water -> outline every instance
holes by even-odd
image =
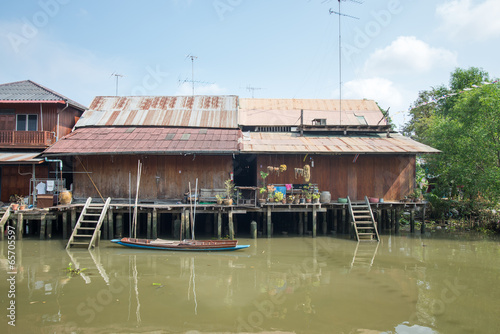
[[[465,236],[433,236],[426,237],[383,236],[381,243],[362,243],[331,237],[240,240],[240,244],[251,244],[250,248],[242,251],[217,253],[195,253],[133,250],[103,240],[97,250],[73,249],[67,253],[63,240],[42,241],[26,239],[15,243],[17,271],[15,278],[15,297],[9,297],[10,282],[3,278],[0,283],[1,333],[231,333],[239,332],[302,333],[498,333],[500,326],[500,245],[498,241]],[[9,277],[7,241],[3,241],[0,253],[0,269],[3,277]],[[8,325],[10,300],[15,300],[15,327]],[[87,268],[78,274],[67,273],[70,262],[72,268]]]

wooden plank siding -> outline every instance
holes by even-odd
[[[415,163],[416,159],[414,155],[361,155],[354,161],[356,155],[336,155],[332,156],[320,155],[308,155],[304,162],[304,155],[277,155],[258,155],[257,160],[257,172],[259,183],[261,179],[259,174],[261,170],[267,171],[267,166],[273,166],[277,167],[282,164],[287,164],[287,171],[279,174],[271,173],[266,181],[270,184],[305,183],[302,177],[295,178],[294,168],[302,168],[306,164],[311,165],[311,157],[314,162],[314,167],[311,167],[311,176],[310,183],[318,184],[320,191],[330,191],[332,200],[342,197],[350,196],[354,200],[361,200],[365,196],[383,198],[387,200],[399,200],[414,191]]]
[[[0,165],[1,173],[1,193],[0,200],[5,203],[8,203],[11,195],[15,194],[27,197],[30,193],[29,189],[30,181],[32,177],[33,167],[32,165]],[[35,173],[37,178],[49,178],[49,170],[47,165],[35,165]]]
[[[129,171],[131,175],[131,196],[135,198],[138,159],[143,163],[139,196],[140,200],[152,200],[179,199],[183,198],[183,194],[188,191],[189,181],[194,192],[195,182],[198,177],[198,188],[224,188],[224,181],[229,178],[233,168],[232,156],[180,155],[115,155],[113,156],[81,156],[74,160],[74,190],[73,195],[78,198],[99,197],[98,193],[84,170],[86,169],[99,190],[103,197],[120,198],[125,199],[129,198]],[[79,158],[85,167],[80,164]]]

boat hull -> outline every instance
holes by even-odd
[[[146,239],[123,238],[121,239],[114,239],[110,241],[123,246],[135,248],[175,251],[232,251],[246,248],[250,245],[237,245],[237,240],[194,240],[172,241],[157,239],[156,240]]]

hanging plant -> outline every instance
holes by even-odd
[[[283,165],[280,165],[279,170],[281,172],[285,172],[287,170],[287,166],[285,164],[281,164]]]

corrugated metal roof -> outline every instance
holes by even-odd
[[[5,102],[52,102],[61,103],[68,102],[68,104],[78,109],[85,110],[88,108],[56,92],[30,80],[24,80],[26,81],[21,81],[3,84],[0,85],[0,101]]]
[[[242,146],[241,153],[294,153],[327,154],[341,153],[342,154],[360,154],[364,153],[377,154],[409,154],[432,153],[439,153],[440,151],[428,146],[396,133],[392,133],[388,139],[385,133],[378,133],[362,136],[326,136],[328,135],[314,136],[306,135],[301,137],[298,133],[273,133],[251,132],[244,132],[242,136]]]
[[[296,126],[300,125],[300,118],[301,110],[304,110],[304,124],[308,125],[312,124],[313,119],[327,119],[327,125],[374,125],[378,126],[383,125],[388,125],[376,103],[372,100],[342,100],[342,116],[340,113],[340,100],[312,99],[249,99],[241,98],[239,101],[240,120],[239,124],[245,126]]]
[[[135,97],[96,97],[91,104],[89,111],[85,112],[77,123],[75,128],[94,126],[166,126],[189,127],[222,128],[238,128],[237,112],[238,96],[232,96],[145,96],[137,96]]]
[[[64,137],[45,151],[44,154],[65,155],[96,154],[124,154],[147,153],[153,154],[190,153],[213,154],[213,153],[230,154],[238,152],[238,141],[240,131],[236,129],[206,129],[192,128],[138,127],[134,128],[126,127],[90,127],[77,129],[70,134]]]
[[[7,164],[30,163],[40,163],[44,161],[44,159],[42,158],[37,158],[40,156],[41,152],[3,152],[5,153],[0,153],[0,164]]]

